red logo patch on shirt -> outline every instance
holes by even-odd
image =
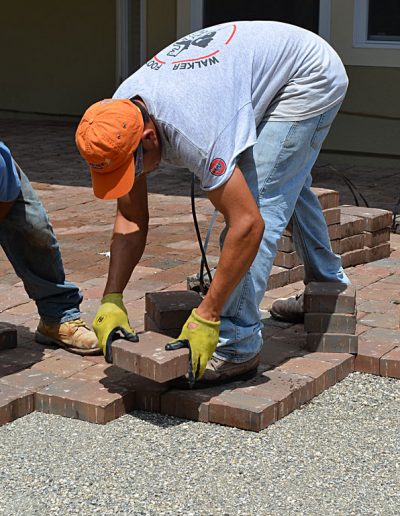
[[[217,158],[212,161],[209,170],[213,175],[218,176],[223,175],[226,170],[226,164],[224,160],[220,158]]]

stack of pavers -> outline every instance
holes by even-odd
[[[354,266],[363,263],[367,263],[389,257],[390,253],[390,228],[392,221],[392,212],[380,209],[363,207],[344,205],[340,207],[340,222],[341,230],[340,251],[343,267]]]
[[[392,213],[386,210],[364,207],[339,205],[339,193],[334,190],[319,188],[312,188],[313,192],[317,195],[327,224],[332,250],[337,254],[341,255],[344,268],[350,267],[388,257],[390,253],[390,228],[392,221]],[[277,244],[277,252],[268,282],[268,291],[277,288],[302,280],[304,275],[304,266],[295,250],[290,228],[287,228]],[[188,289],[200,292],[199,274],[187,277]],[[208,279],[205,275],[204,280],[208,287]]]
[[[354,286],[334,282],[330,283],[324,282],[312,282],[306,285],[304,293],[304,309],[305,313],[304,326],[306,333],[306,346],[308,350],[313,352],[346,353],[356,354],[358,350],[358,337],[356,333],[356,294]]]
[[[390,211],[380,209],[345,205],[339,206],[339,195],[337,191],[318,188],[313,188],[314,193],[318,196],[328,227],[332,250],[337,254],[341,255],[343,268],[346,268],[388,257],[390,253],[390,228],[392,221],[392,215]],[[303,266],[299,257],[295,250],[290,230],[285,230],[284,234],[278,242],[277,253],[267,289],[271,289],[298,281],[303,279]]]

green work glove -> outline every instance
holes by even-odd
[[[190,352],[189,369],[189,382],[192,387],[196,379],[200,379],[203,375],[208,361],[212,356],[216,348],[219,338],[220,322],[215,322],[204,319],[197,314],[196,309],[193,309],[192,313],[185,323],[178,338],[166,345],[165,350],[171,350],[188,347]]]
[[[104,296],[101,301],[101,305],[97,313],[93,322],[93,329],[98,339],[99,346],[103,353],[107,362],[112,363],[112,343],[117,337],[119,331],[125,339],[134,342],[138,342],[138,337],[130,325],[128,319],[127,311],[124,305],[121,293],[111,293]]]

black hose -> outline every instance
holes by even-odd
[[[197,218],[195,206],[195,175],[196,174],[192,173],[191,186],[191,204],[193,220],[197,237],[200,250],[202,256],[201,263],[200,277],[199,279],[201,288],[204,293],[206,291],[204,283],[203,272],[203,263],[205,267],[209,278],[210,285],[212,281],[212,276],[208,264],[206,255],[201,237],[198,223]]]

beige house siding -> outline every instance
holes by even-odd
[[[400,82],[400,68],[390,68],[346,66],[350,83],[346,98],[342,106],[342,112],[338,116],[324,145],[324,149],[339,151],[400,156],[400,98],[398,93]]]
[[[150,59],[159,51],[176,39],[176,19],[177,15],[176,0],[147,0],[146,4],[147,22],[146,26],[147,40],[147,50],[146,54],[148,59]]]
[[[0,76],[0,109],[6,113],[14,111],[32,113],[79,115],[93,101],[111,94],[115,90],[116,46],[115,2],[108,0],[69,0],[65,2],[42,0],[35,2],[28,0],[5,1],[1,11],[2,24],[0,34],[0,47],[2,51],[2,72]]]
[[[398,93],[400,82],[400,48],[356,48],[353,41],[354,15],[354,0],[331,0],[331,20],[330,43],[336,50],[345,64],[350,82],[346,98],[341,110],[324,145],[324,149],[339,151],[372,154],[380,154],[388,156],[400,156],[400,97]]]

